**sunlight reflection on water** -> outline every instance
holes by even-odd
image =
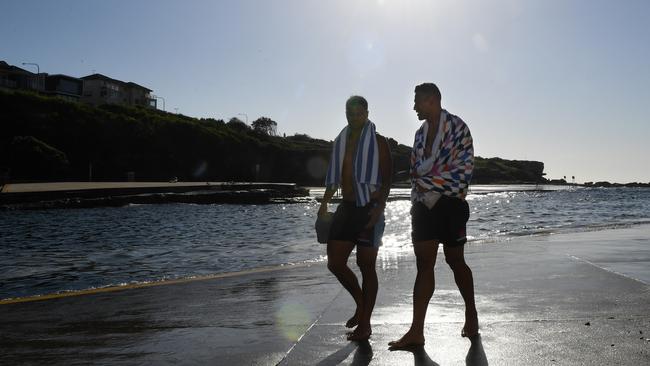
[[[326,260],[325,246],[316,242],[313,227],[319,204],[315,200],[309,203],[270,205],[190,205],[186,204],[132,205],[124,207],[62,210],[0,211],[0,298],[76,290],[125,283],[214,274],[289,263],[300,263]],[[494,244],[521,236],[607,228],[650,221],[650,189],[579,189],[547,192],[497,192],[468,195],[471,214],[468,229],[469,244]],[[396,266],[398,256],[412,252],[410,237],[410,201],[403,199],[388,202],[386,210],[386,228],[378,258],[378,266]],[[408,190],[397,189],[392,197],[408,198]]]

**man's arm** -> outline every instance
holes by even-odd
[[[370,210],[369,214],[371,217],[365,228],[369,228],[375,225],[381,215],[384,211],[392,182],[392,171],[393,165],[389,145],[385,137],[377,135],[377,139],[379,152],[379,171],[382,183],[378,191],[378,195],[370,201],[375,202],[375,206]]]
[[[321,216],[327,212],[327,206],[336,191],[336,189],[332,187],[326,187],[326,189],[323,198],[322,198],[320,207],[318,212],[318,216]]]
[[[389,195],[390,189],[392,184],[393,166],[392,158],[389,145],[386,138],[382,136],[378,136],[379,162],[379,169],[382,183],[379,191],[379,195],[377,198],[378,205],[385,207],[386,202]]]

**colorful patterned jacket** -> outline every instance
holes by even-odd
[[[427,121],[425,121],[415,135],[415,140],[411,155],[411,161],[410,170],[413,189],[420,187],[426,191],[435,191],[448,196],[464,199],[472,176],[474,161],[472,136],[468,127],[460,118],[447,112],[444,108],[441,113],[439,133],[442,132],[437,150],[432,151],[432,156],[429,160],[424,156],[426,139]]]

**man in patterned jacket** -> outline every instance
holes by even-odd
[[[417,262],[417,273],[413,293],[413,318],[411,326],[405,335],[398,340],[388,343],[394,349],[424,345],[424,322],[429,301],[433,294],[435,285],[434,270],[439,244],[443,243],[445,258],[453,272],[455,281],[465,302],[465,323],[461,332],[462,337],[473,337],[478,335],[478,320],[474,297],[474,289],[472,273],[464,258],[465,231],[470,209],[465,199],[473,168],[473,146],[471,134],[466,124],[458,117],[441,108],[441,93],[434,83],[424,83],[415,88],[414,108],[419,120],[425,120],[416,133],[411,157],[412,205],[411,213],[412,225],[412,239]]]

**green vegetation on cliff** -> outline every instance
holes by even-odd
[[[111,105],[97,107],[26,93],[0,93],[1,120],[0,125],[0,176],[14,181],[27,180],[87,180],[91,171],[93,180],[117,181],[126,179],[130,171],[136,180],[167,180],[173,177],[189,181],[280,181],[314,185],[322,185],[332,142],[299,135],[284,137],[274,136],[275,122],[265,117],[259,119],[253,128],[234,118],[227,122],[213,119],[198,119],[146,108]],[[477,158],[474,183],[542,182],[543,163],[524,161],[510,161],[497,158],[487,159]],[[396,173],[408,169],[410,148],[390,139]]]

